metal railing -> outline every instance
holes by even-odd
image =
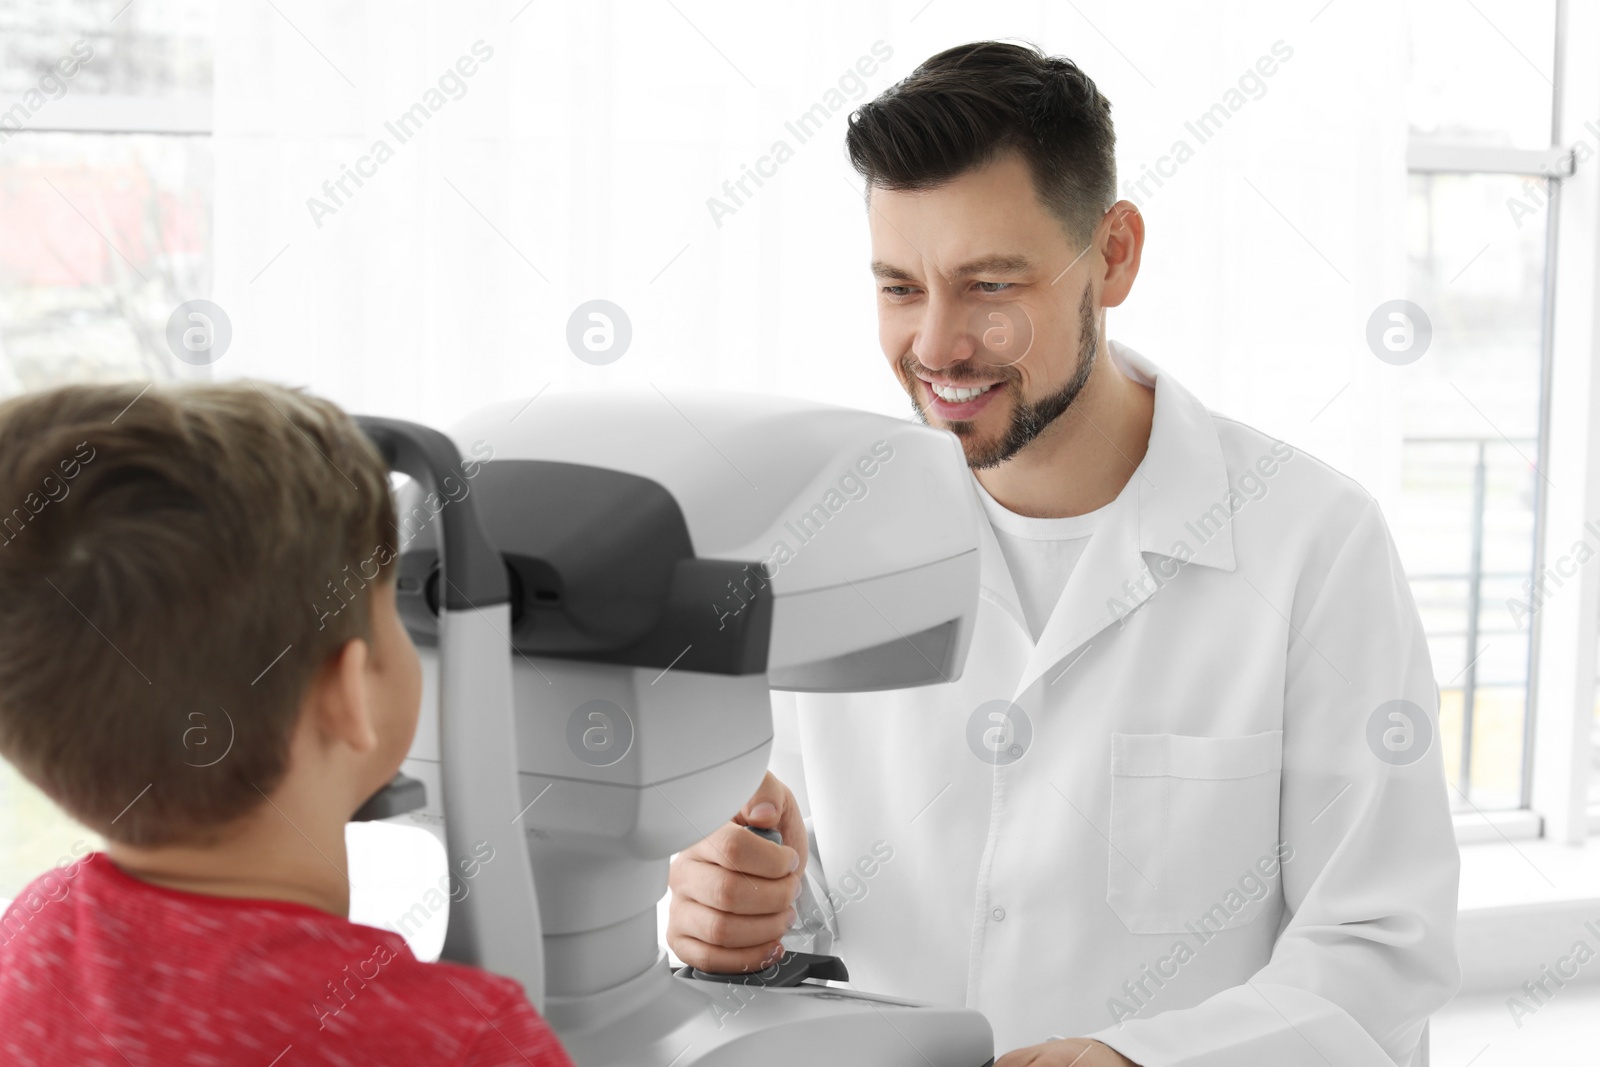
[[[1465,638],[1465,668],[1456,677],[1462,677],[1462,726],[1458,787],[1462,795],[1470,797],[1475,718],[1480,684],[1478,662],[1482,655],[1479,641],[1487,634],[1521,633],[1516,628],[1488,630],[1481,626],[1483,579],[1527,578],[1532,576],[1531,562],[1528,570],[1486,572],[1483,566],[1485,517],[1487,506],[1488,445],[1501,440],[1522,455],[1516,443],[1537,444],[1537,438],[1521,438],[1460,436],[1456,437],[1408,437],[1403,440],[1402,447],[1414,445],[1454,445],[1475,446],[1475,458],[1472,465],[1470,519],[1470,545],[1467,572],[1407,573],[1408,582],[1467,580],[1466,624],[1464,630],[1432,630],[1429,637],[1447,637],[1459,635]],[[1531,665],[1519,681],[1523,688],[1525,709],[1532,676]],[[1526,748],[1529,739],[1525,722],[1521,743]]]

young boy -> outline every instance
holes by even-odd
[[[139,385],[73,386],[0,403],[0,754],[108,845],[30,884],[0,921],[0,1062],[10,1065],[249,1064],[261,1067],[339,1064],[572,1065],[514,981],[461,965],[419,963],[398,934],[350,923],[344,824],[399,768],[418,722],[421,668],[394,602],[395,517],[384,462],[349,418],[331,403],[262,382],[141,389]],[[344,589],[338,613],[327,611],[329,589]],[[352,598],[349,573],[373,576]]]

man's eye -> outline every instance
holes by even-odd
[[[885,286],[882,291],[892,296],[901,297],[909,295],[912,291],[912,287],[908,286],[900,285],[898,286]]]
[[[981,291],[992,294],[1002,292],[1014,285],[1016,283],[1002,282],[977,282],[976,285],[980,287]]]

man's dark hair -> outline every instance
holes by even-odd
[[[956,46],[926,60],[904,79],[850,115],[847,147],[852,163],[871,189],[920,190],[936,187],[1011,150],[1020,151],[1030,170],[1039,200],[1073,238],[1086,243],[1105,212],[1116,200],[1115,140],[1110,103],[1072,60],[1045,55],[1037,46],[987,41]]]

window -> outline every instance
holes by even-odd
[[[1534,570],[1543,503],[1546,426],[1542,413],[1551,339],[1548,324],[1553,296],[1552,188],[1565,175],[1566,155],[1552,143],[1560,99],[1555,87],[1558,1],[1462,5],[1451,0],[1417,0],[1412,12],[1409,117],[1408,298],[1424,311],[1432,330],[1430,347],[1404,369],[1403,506],[1394,526],[1427,632],[1441,695],[1440,731],[1454,804],[1465,812],[1524,808],[1528,806],[1532,615],[1516,607]]]
[[[0,0],[0,229],[7,237],[0,245],[0,397],[69,381],[172,377],[176,363],[164,349],[165,319],[181,300],[206,295],[210,284],[211,164],[210,160],[211,4],[189,0],[114,0],[61,4]],[[0,898],[12,898],[33,876],[61,860],[79,840],[100,843],[0,760]]]
[[[0,226],[8,236],[0,257],[0,396],[70,380],[169,376],[173,362],[163,347],[166,314],[184,299],[204,295],[210,282],[210,4],[170,0],[60,5],[0,0],[0,100],[11,103],[0,115]]]

